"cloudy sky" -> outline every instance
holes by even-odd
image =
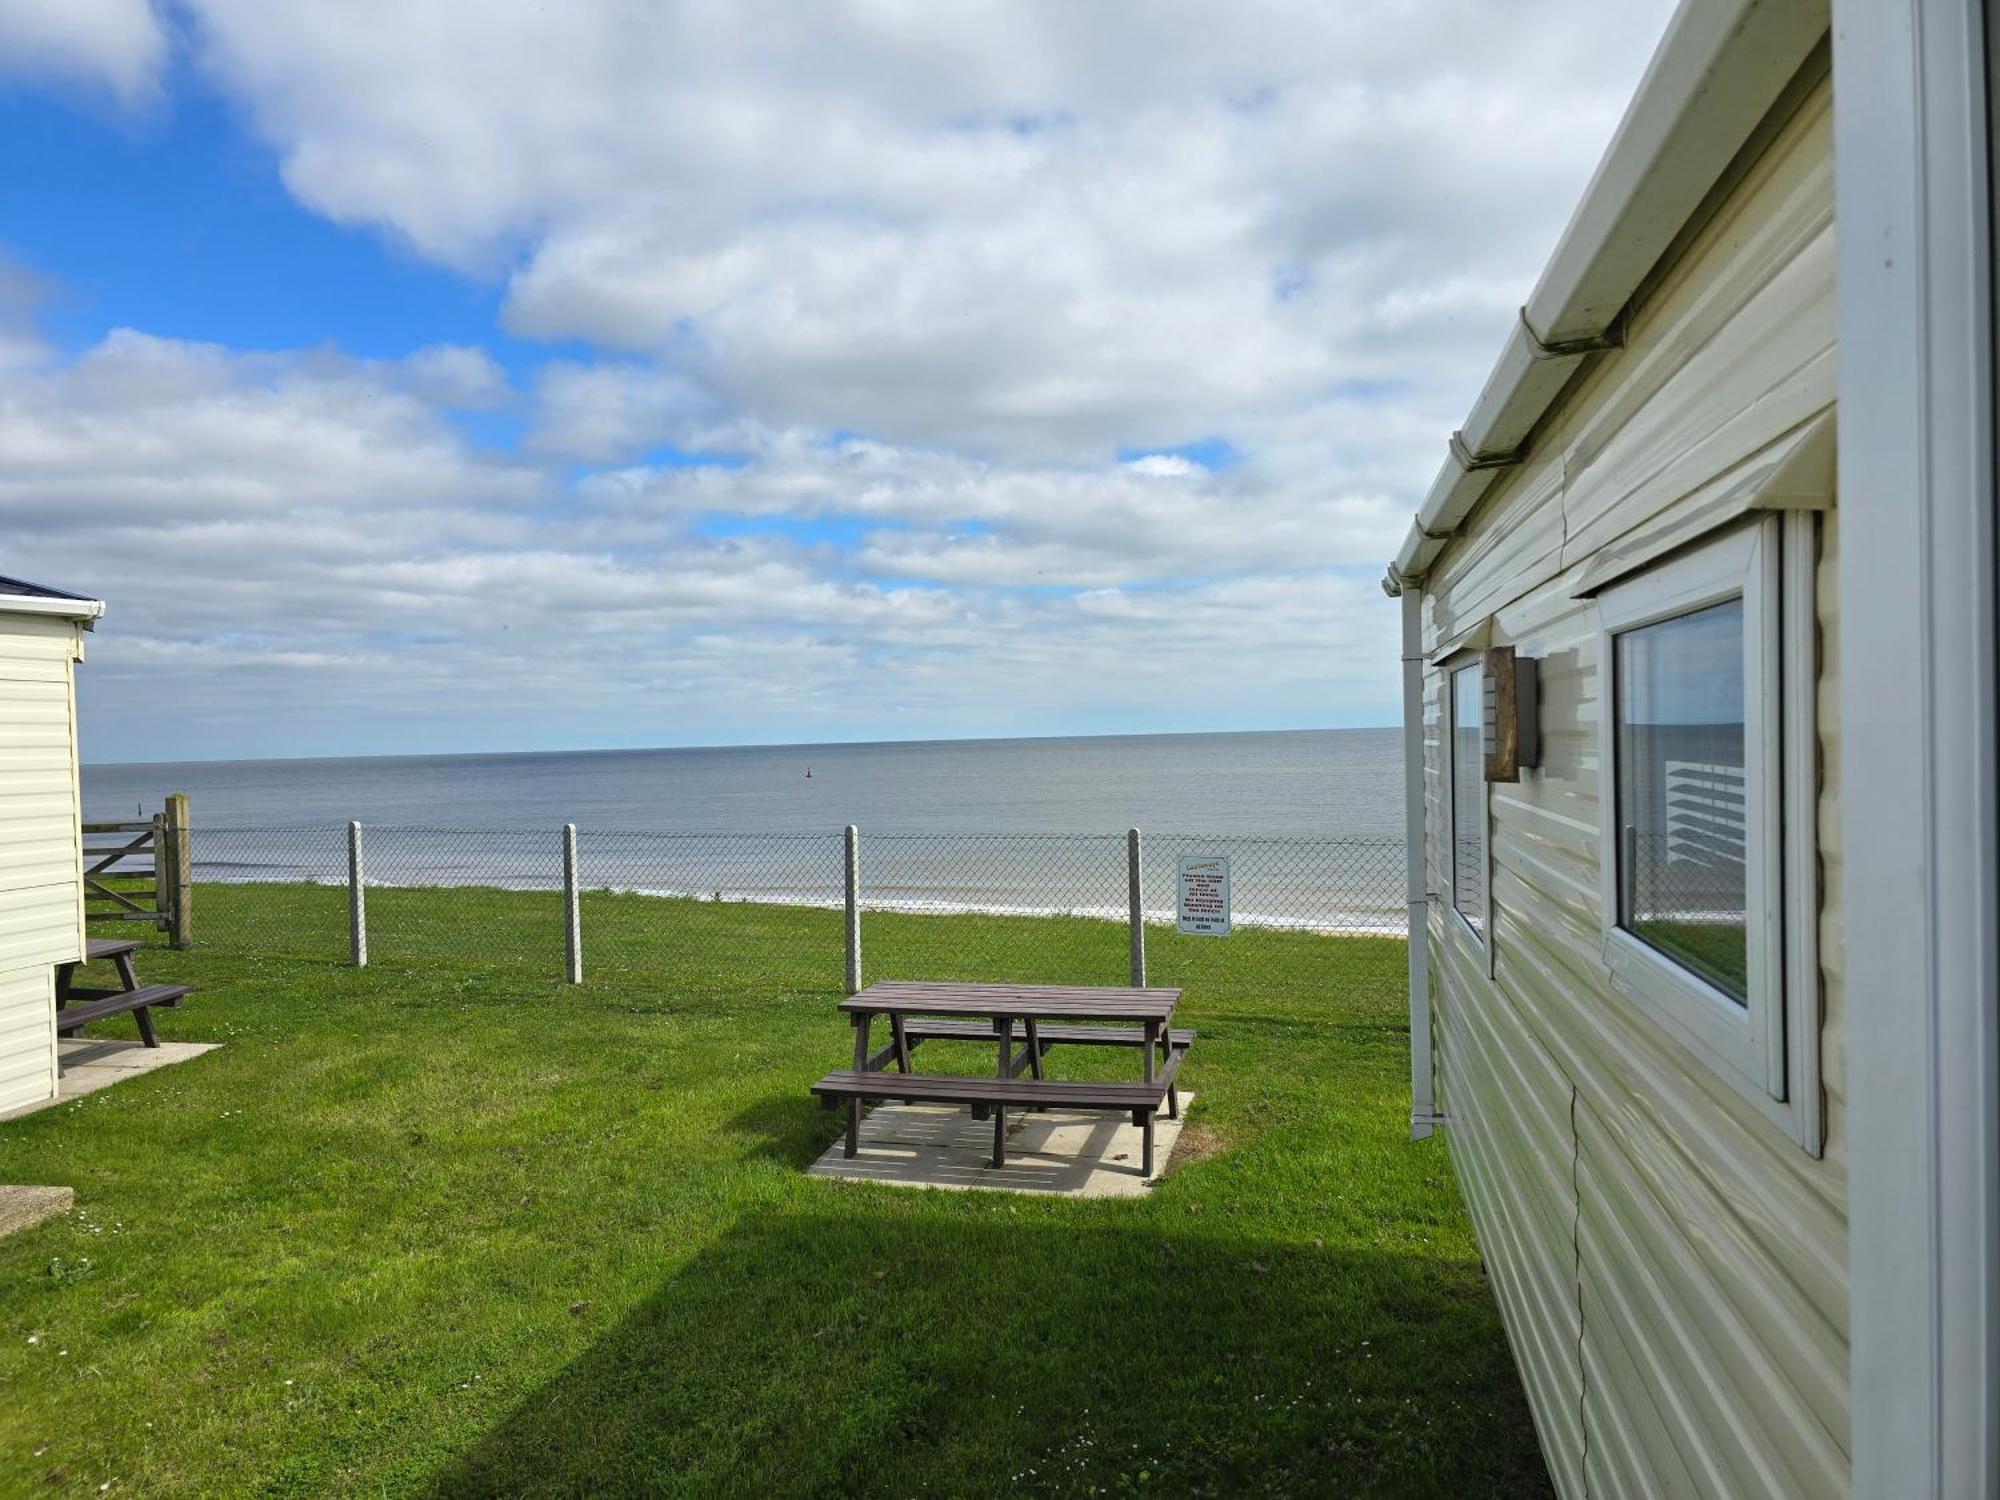
[[[1638,80],[1670,7],[1662,0],[1229,0],[831,0],[821,5],[729,0],[0,0],[0,571],[106,598],[81,685],[87,758],[175,758],[1379,724],[1395,721],[1395,613],[1375,582]]]

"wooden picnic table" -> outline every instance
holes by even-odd
[[[839,1004],[855,1028],[853,1069],[825,1075],[812,1089],[825,1108],[848,1104],[845,1155],[857,1154],[861,1105],[866,1098],[967,1104],[977,1119],[990,1110],[994,1120],[993,1166],[1004,1167],[1007,1107],[1099,1109],[1130,1113],[1143,1132],[1142,1176],[1153,1176],[1154,1118],[1164,1105],[1168,1118],[1178,1118],[1177,1072],[1195,1034],[1170,1025],[1181,994],[1179,989],[990,984],[925,981],[879,981]],[[1130,1083],[1047,1080],[1043,1062],[1050,1048],[1059,1045],[1131,1046],[1141,1050],[1141,1079]],[[910,1056],[923,1041],[984,1041],[997,1045],[996,1073],[990,1078],[915,1073]],[[890,1020],[890,1039],[879,1051],[872,1048],[872,1025],[878,1015]],[[1015,1025],[1021,1026],[1025,1046],[1014,1050]]]
[[[134,939],[88,939],[84,959],[56,965],[55,977],[56,1028],[59,1035],[73,1034],[91,1021],[126,1012],[133,1013],[143,1044],[150,1048],[160,1045],[150,1013],[151,1007],[177,1007],[191,989],[182,985],[144,985],[139,981],[133,959],[141,944]],[[120,980],[116,987],[76,987],[73,976],[80,963],[113,962]]]

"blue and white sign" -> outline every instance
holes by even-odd
[[[1231,929],[1230,861],[1227,856],[1182,855],[1178,864],[1177,928],[1182,934],[1228,936]]]

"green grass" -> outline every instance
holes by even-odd
[[[0,1242],[0,1488],[23,1494],[118,1494],[1207,1494],[1528,1496],[1548,1492],[1525,1407],[1440,1142],[1409,1144],[1400,943],[1240,931],[1227,941],[1154,937],[1155,961],[1188,987],[1183,1016],[1202,1032],[1182,1079],[1198,1096],[1186,1137],[1204,1148],[1143,1200],[1080,1202],[810,1181],[800,1171],[839,1131],[805,1089],[851,1049],[831,976],[770,981],[822,952],[827,914],[677,902],[671,951],[608,942],[626,898],[586,897],[604,973],[577,989],[552,981],[547,943],[466,959],[469,928],[511,933],[547,915],[547,897],[478,891],[412,894],[400,920],[374,895],[378,963],[364,972],[319,959],[254,957],[213,946],[235,929],[311,936],[325,891],[202,891],[203,950],[146,954],[142,975],[201,987],[164,1034],[226,1043],[222,1051],[0,1127],[0,1180],[74,1184],[76,1212]],[[871,972],[975,961],[987,977],[1104,980],[1105,924],[974,917],[869,919]],[[1077,1049],[1055,1060],[1065,1074],[1122,1060]]]

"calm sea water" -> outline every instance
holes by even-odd
[[[156,808],[166,792],[187,792],[197,827],[368,823],[460,828],[551,827],[570,821],[585,829],[786,832],[830,829],[852,822],[866,829],[912,832],[1117,832],[1129,827],[1237,834],[1396,838],[1402,833],[1399,729],[1143,736],[84,766],[85,816],[105,821]]]
[[[1400,921],[1400,732],[1369,730],[138,765],[84,767],[86,816],[111,821],[156,808],[168,791],[190,795],[198,880],[338,882],[346,878],[345,822],[364,824],[370,883],[551,888],[561,883],[559,825],[579,826],[579,873],[587,886],[716,899],[838,906],[843,890],[840,826],[861,827],[864,902],[880,907],[1122,915],[1127,903],[1125,828],[1148,833],[1143,902],[1163,919],[1172,909],[1177,854],[1230,855],[1238,921],[1385,932]]]

